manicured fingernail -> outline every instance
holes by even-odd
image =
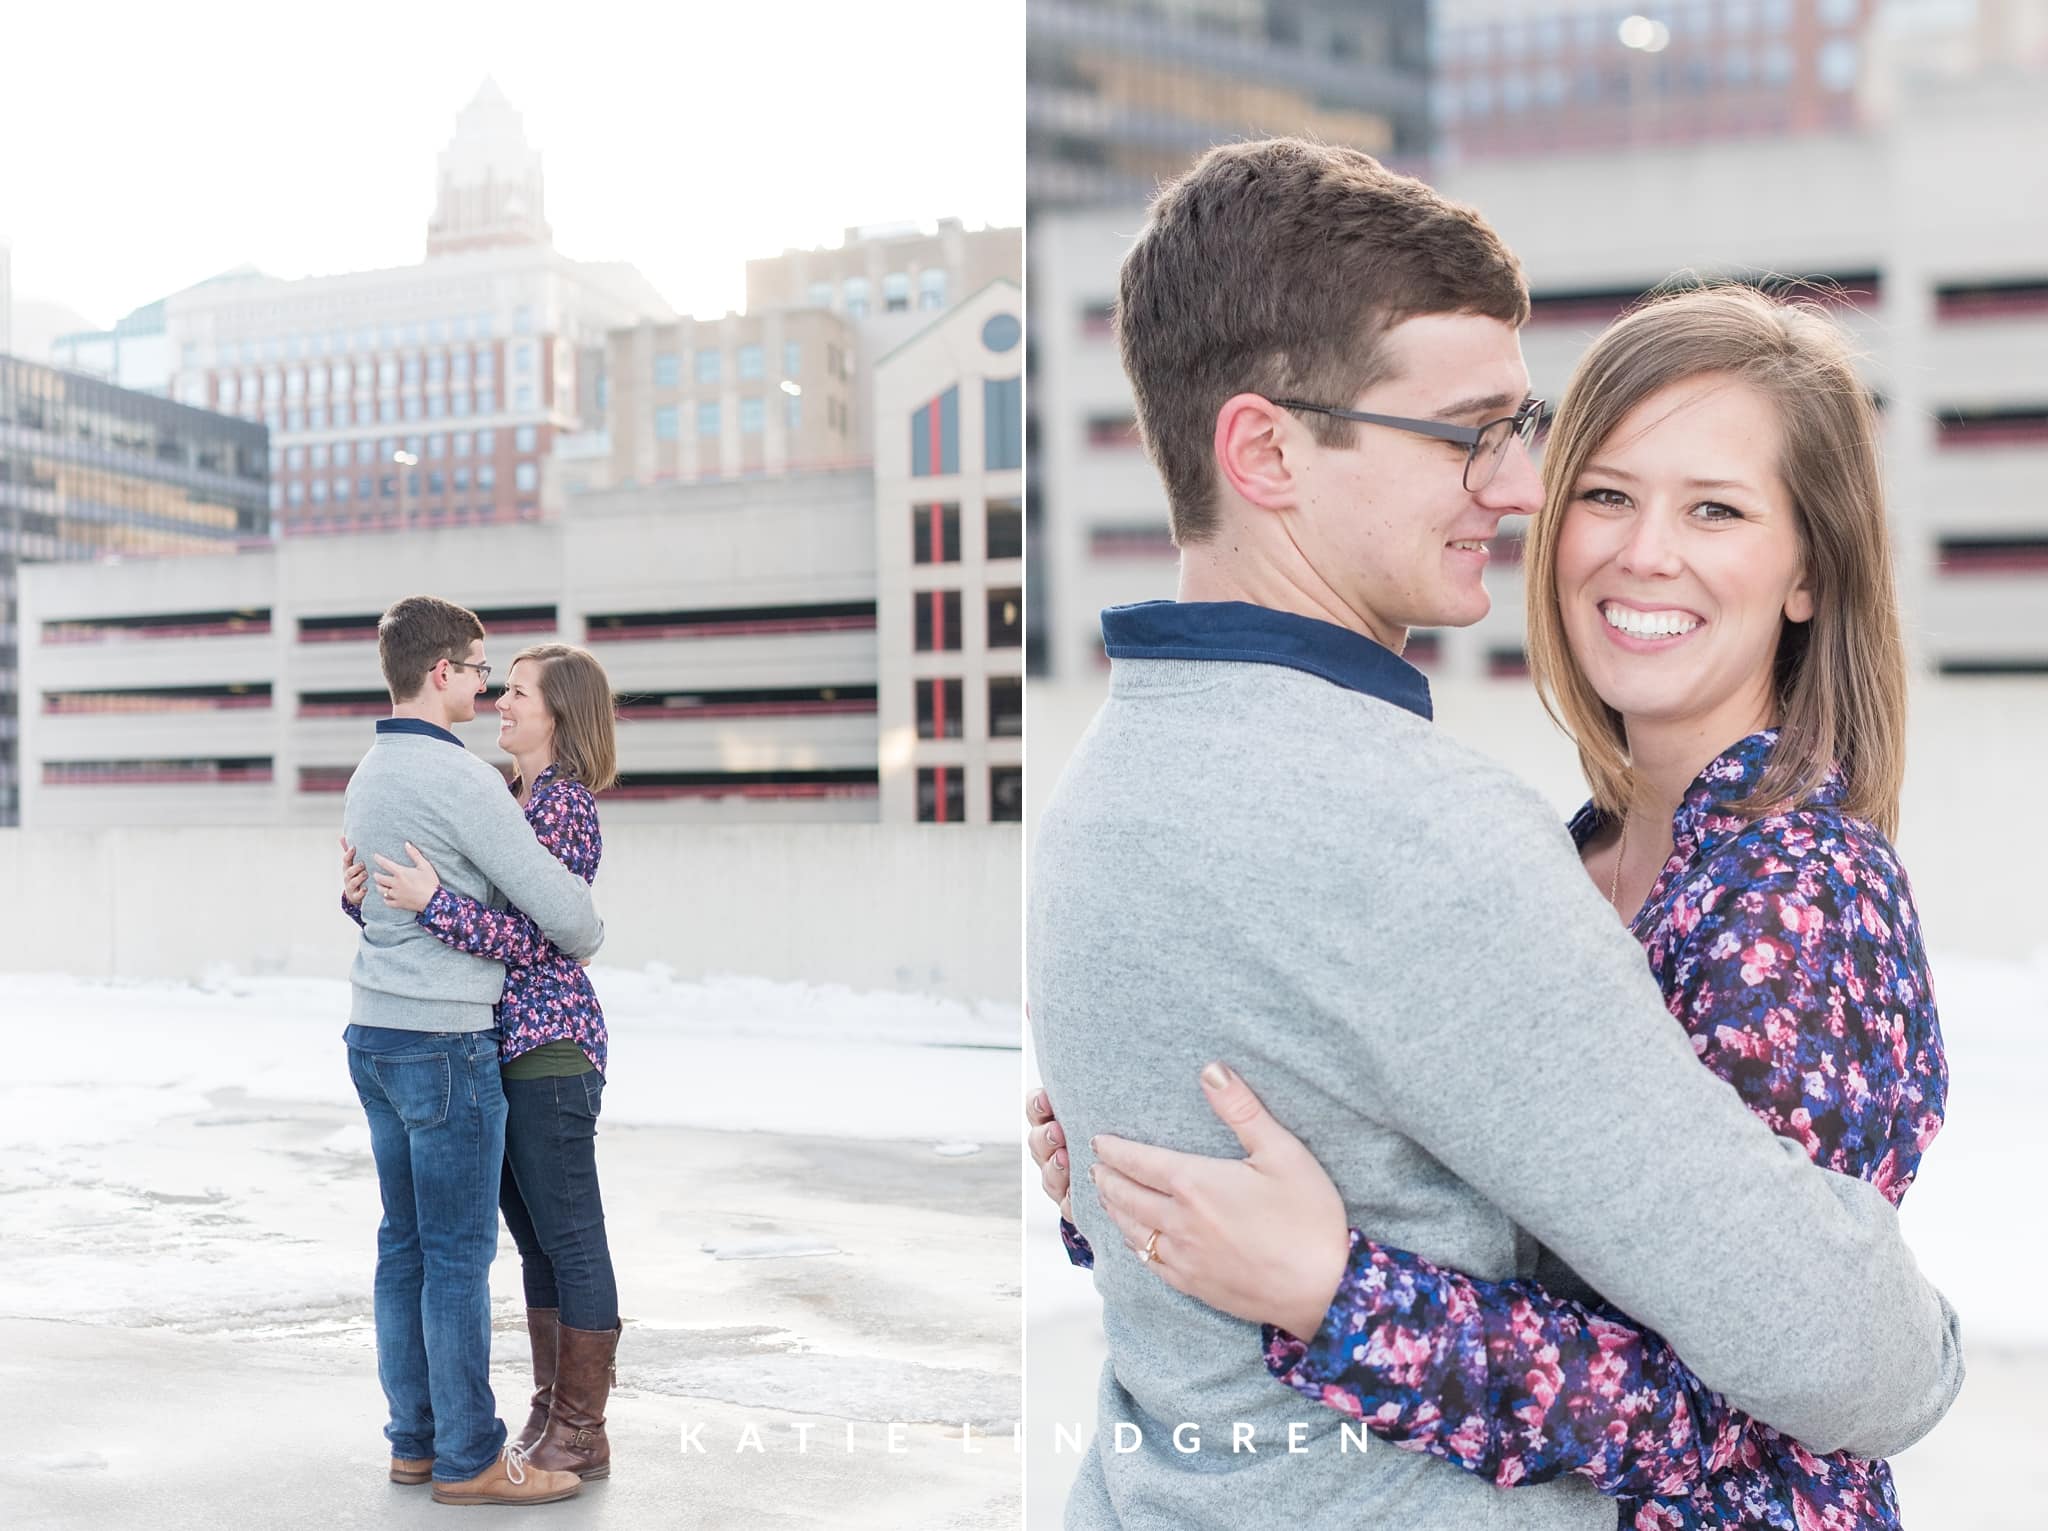
[[[1091,1182],[1099,1182],[1099,1166],[1091,1164],[1089,1173]]]
[[[1064,1143],[1064,1136],[1060,1127],[1055,1123],[1048,1126],[1048,1142],[1057,1147]]]
[[[1090,1137],[1090,1147],[1092,1152],[1099,1150],[1099,1135]]]
[[[1211,1062],[1201,1072],[1202,1081],[1209,1089],[1222,1090],[1230,1084],[1233,1076],[1228,1068],[1219,1062]]]
[[[1068,1161],[1066,1153],[1063,1151],[1054,1153],[1053,1161],[1057,1167],[1063,1170],[1068,1169]]]
[[[1043,1090],[1035,1095],[1033,1103],[1035,1109],[1041,1112],[1050,1112],[1049,1097]]]

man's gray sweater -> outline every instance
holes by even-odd
[[[589,886],[542,847],[499,773],[447,733],[384,729],[350,778],[344,805],[344,833],[360,861],[376,872],[376,853],[405,864],[408,840],[433,864],[443,886],[496,907],[516,903],[563,952],[581,961],[596,952],[604,938]],[[373,877],[362,907],[364,925],[351,971],[352,1023],[437,1033],[484,1030],[493,1025],[493,1008],[504,989],[504,966],[446,946],[417,924],[414,913],[384,903]]]
[[[1108,699],[1050,796],[1035,847],[1028,898],[1029,1008],[1044,1077],[1071,1146],[1074,1219],[1093,1245],[1108,1345],[1096,1433],[1067,1506],[1069,1527],[1590,1531],[1616,1525],[1615,1507],[1580,1479],[1508,1490],[1383,1442],[1341,1453],[1340,1416],[1281,1387],[1263,1367],[1257,1329],[1173,1291],[1128,1251],[1089,1190],[1089,1138],[1100,1132],[1217,1156],[1241,1152],[1198,1090],[1197,1071],[1212,1058],[1231,1063],[1334,1176],[1354,1227],[1482,1279],[1536,1275],[1540,1245],[1671,1345],[1697,1376],[1737,1406],[1819,1451],[1896,1452],[1933,1426],[1961,1383],[1954,1314],[1918,1272],[1889,1205],[1870,1185],[1821,1171],[1767,1130],[1695,1056],[1650,979],[1642,952],[1586,877],[1556,816],[1534,792],[1400,706],[1278,662],[1117,658]],[[1183,1421],[1197,1425],[1201,1450],[1185,1454],[1171,1436]],[[1251,1425],[1256,1454],[1232,1450],[1232,1427]]]

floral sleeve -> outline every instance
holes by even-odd
[[[359,927],[364,926],[364,919],[359,905],[351,901],[344,892],[341,898],[341,905],[344,913]]]
[[[562,955],[530,918],[514,907],[497,911],[471,897],[450,891],[445,885],[437,888],[425,908],[416,915],[416,922],[443,943],[465,952],[516,966],[534,966]],[[602,848],[594,798],[579,782],[553,784],[538,812],[530,816],[541,844],[572,871],[590,881],[595,876]]]
[[[1072,1222],[1063,1217],[1059,1221],[1062,1241],[1071,1264],[1082,1269],[1092,1269],[1094,1264],[1093,1251],[1086,1238]]]
[[[1881,839],[1862,843],[1838,821],[1822,847],[1794,814],[1730,844],[1674,898],[1667,946],[1649,949],[1697,1052],[1776,1133],[1798,1139],[1818,1165],[1866,1178],[1896,1203],[1939,1124],[1946,1076],[1910,899]],[[1532,1280],[1478,1281],[1354,1234],[1350,1261],[1321,1331],[1307,1341],[1267,1328],[1267,1367],[1303,1394],[1360,1419],[1392,1444],[1441,1457],[1503,1486],[1578,1473],[1612,1496],[1679,1496],[1733,1459],[1752,1423],[1694,1377],[1660,1338],[1614,1309],[1560,1299]]]

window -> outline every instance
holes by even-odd
[[[325,444],[312,446],[308,453],[310,466],[316,469],[326,468],[329,464],[329,449]]]
[[[717,437],[721,434],[720,406],[717,402],[700,403],[697,412],[697,434],[701,437]]]
[[[960,525],[958,504],[930,504],[913,507],[912,518],[913,561],[918,564],[955,563],[960,560]]]
[[[527,305],[520,305],[514,309],[513,326],[515,333],[524,334],[531,332],[533,323],[533,312],[531,307]]]
[[[454,382],[465,383],[469,380],[471,371],[469,353],[465,351],[457,351],[451,354],[449,362],[450,377]]]
[[[663,440],[674,440],[678,438],[679,432],[678,410],[676,406],[660,406],[654,410],[654,430],[657,438]]]
[[[921,768],[918,773],[918,818],[920,822],[955,823],[964,821],[964,768],[954,767]]]
[[[1833,92],[1846,92],[1854,86],[1858,71],[1857,45],[1853,39],[1837,37],[1827,41],[1821,49],[1818,58],[1818,76],[1824,88]]]
[[[1023,694],[1021,677],[990,677],[988,682],[989,734],[991,738],[1021,737],[1023,733]]]
[[[376,459],[376,446],[370,439],[364,439],[356,442],[356,460],[358,464],[367,464]]]
[[[742,435],[760,435],[764,429],[764,409],[763,400],[759,397],[747,397],[740,400],[739,409],[739,422]]]
[[[763,376],[764,366],[764,358],[763,347],[757,343],[740,346],[737,352],[737,375],[742,380],[758,380]]]
[[[907,273],[887,273],[883,278],[882,289],[885,312],[895,313],[908,311],[910,307],[910,280]]]
[[[456,492],[461,493],[467,492],[471,479],[470,470],[466,467],[458,467],[453,472],[453,486]]]
[[[869,308],[869,282],[864,278],[847,278],[843,285],[845,311],[849,317],[858,319],[866,316]]]
[[[416,421],[423,418],[423,409],[421,400],[415,396],[408,396],[403,401],[403,418],[408,421]]]
[[[516,387],[513,402],[513,408],[523,411],[533,407],[534,395],[532,385],[522,383]]]
[[[957,473],[959,469],[958,424],[958,389],[957,385],[915,412],[911,427],[911,470],[914,477]]]
[[[695,355],[695,378],[699,385],[718,384],[721,376],[721,352],[714,348],[698,349]]]
[[[489,347],[477,347],[473,353],[475,374],[478,380],[492,379],[495,371],[493,353]]]
[[[380,422],[385,423],[395,422],[398,418],[398,410],[397,401],[392,399],[379,400],[377,417]]]
[[[1022,593],[1020,588],[990,589],[987,599],[987,643],[990,648],[1014,648],[1022,645]]]
[[[285,467],[287,471],[297,471],[305,466],[305,449],[295,446],[288,449],[285,454]]]
[[[448,359],[445,353],[436,352],[428,357],[426,377],[429,385],[439,385],[446,381],[448,370]]]
[[[963,683],[960,679],[923,678],[916,681],[917,734],[920,739],[956,738],[962,737]]]
[[[662,352],[655,355],[653,363],[653,379],[655,387],[670,388],[678,386],[680,379],[679,359],[674,352]]]
[[[801,369],[802,346],[800,342],[790,341],[783,345],[783,377],[793,380],[799,376]]]
[[[286,429],[293,432],[298,432],[304,429],[304,414],[301,409],[294,407],[285,411]]]
[[[531,462],[521,462],[515,468],[515,483],[518,490],[529,492],[537,487],[537,466]]]
[[[985,467],[990,470],[1016,469],[1022,467],[1023,439],[1022,378],[984,380]]]
[[[308,428],[314,430],[321,430],[327,427],[327,412],[324,406],[311,406],[307,413],[307,420]],[[339,407],[345,410],[345,405]]]
[[[940,268],[926,268],[919,273],[918,284],[918,306],[920,310],[938,310],[944,308],[947,288],[947,272]]]
[[[363,500],[367,500],[373,497],[375,482],[370,476],[360,476],[356,482],[356,498]]]
[[[478,390],[476,397],[475,412],[481,416],[496,413],[496,401],[494,391],[488,388]]]
[[[332,487],[332,497],[337,502],[349,502],[351,485],[350,480],[344,477],[338,477],[333,480]]]
[[[1023,557],[1024,535],[1022,504],[1017,498],[990,499],[986,506],[986,557],[992,560]]]
[[[328,486],[327,482],[324,478],[311,481],[309,488],[309,495],[312,503],[318,505],[326,503]]]
[[[956,651],[961,648],[960,629],[961,596],[959,590],[919,592],[913,595],[915,618],[915,649],[919,652]]]
[[[405,358],[402,364],[402,375],[404,386],[415,387],[421,382],[421,362],[418,356]]]
[[[493,489],[495,485],[495,465],[485,464],[477,467],[475,479],[476,485],[479,490],[486,490]]]
[[[452,438],[452,445],[454,456],[469,456],[472,450],[473,440],[471,433],[467,431],[462,431],[454,434]]]
[[[491,455],[495,450],[495,429],[481,429],[476,434],[476,448],[478,455]]]
[[[990,771],[991,822],[1021,822],[1023,815],[1023,774],[1021,766],[994,766]]]
[[[514,445],[516,450],[523,453],[535,451],[537,435],[536,427],[529,425],[521,425],[515,431]]]
[[[513,348],[512,358],[514,372],[527,373],[532,371],[535,357],[535,345],[531,342],[523,342]]]
[[[427,476],[429,494],[438,496],[445,492],[445,482],[443,473],[439,471],[431,471]]]
[[[807,290],[807,302],[810,307],[828,309],[832,307],[833,288],[829,282],[815,282],[810,284]]]
[[[306,375],[303,368],[295,366],[286,374],[286,395],[290,398],[302,398],[306,391]]]
[[[426,402],[426,416],[430,419],[443,419],[447,413],[447,402],[441,394],[436,393],[428,395]]]
[[[293,480],[287,485],[286,494],[288,503],[293,506],[297,506],[303,503],[305,487],[301,481]]]
[[[784,395],[785,426],[787,431],[794,433],[800,429],[802,413],[802,398],[796,395]]]

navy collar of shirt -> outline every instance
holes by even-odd
[[[1427,720],[1434,717],[1428,683],[1422,673],[1382,645],[1358,633],[1321,620],[1242,602],[1182,602],[1161,600],[1107,608],[1101,617],[1106,653],[1113,659],[1215,660],[1273,664],[1301,670],[1342,687],[1397,705]]]
[[[441,740],[463,748],[461,739],[450,731],[420,719],[405,717],[379,719],[376,724],[376,733],[381,734],[412,734]]]

